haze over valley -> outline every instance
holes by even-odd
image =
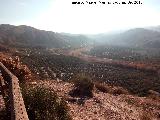
[[[99,5],[87,4],[82,5],[75,4],[73,5],[71,0],[33,0],[10,0],[12,1],[4,0],[0,5],[0,94],[0,120],[22,119],[23,120],[160,120],[160,22],[160,13],[159,0],[141,0],[142,4],[98,4]]]

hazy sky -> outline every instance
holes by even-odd
[[[139,0],[144,4],[140,5],[104,5],[100,4],[96,5],[73,5],[71,1],[87,1],[85,0],[0,0],[0,24],[27,25],[35,27],[40,29],[49,30],[57,32],[80,33],[98,33],[129,28],[136,27],[151,26],[160,25],[160,0]],[[89,1],[101,1],[112,2],[116,0],[88,0]],[[118,1],[129,1],[129,0],[117,0]],[[135,0],[130,0],[130,1],[134,1]]]

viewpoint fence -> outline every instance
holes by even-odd
[[[9,111],[11,116],[11,120],[29,120],[26,110],[23,99],[20,88],[19,83],[19,82],[18,78],[14,75],[0,62],[0,79],[1,83],[0,84],[2,89],[1,89],[7,111]]]

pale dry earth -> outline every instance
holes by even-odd
[[[79,98],[74,98],[77,99],[77,102],[68,102],[68,105],[70,109],[70,113],[74,120],[146,120],[160,120],[160,101],[155,100],[147,98],[148,97],[140,97],[129,95],[123,95],[125,94],[118,95],[114,95],[107,93],[99,92],[98,90],[94,89],[94,97],[89,99],[86,99],[84,104],[79,104],[78,101]],[[73,88],[73,84],[61,81],[57,81],[51,80],[53,81],[42,81],[38,83],[38,85],[42,85],[49,88],[53,89],[60,97],[71,98],[69,99],[73,98],[68,94],[70,90],[74,89]]]

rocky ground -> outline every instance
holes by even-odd
[[[80,98],[73,98],[68,95],[69,91],[73,89],[73,85],[70,83],[65,82],[61,81],[57,81],[51,80],[53,81],[40,81],[37,85],[42,85],[50,88],[57,92],[60,97],[64,97],[69,102],[67,102],[70,109],[70,113],[74,120],[160,120],[160,101],[145,97],[140,97],[129,95],[122,94],[120,95],[115,95],[101,92],[96,89],[94,89],[94,97],[89,99],[87,99],[82,102]]]

